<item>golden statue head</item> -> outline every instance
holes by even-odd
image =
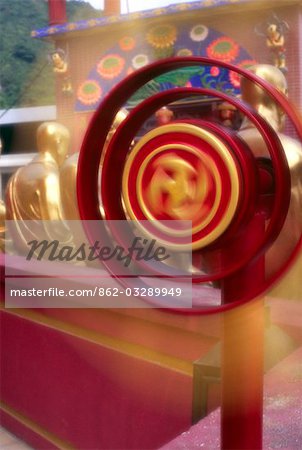
[[[70,140],[70,135],[68,129],[63,125],[56,122],[45,122],[40,125],[37,131],[37,144],[39,153],[49,153],[55,160],[59,166],[64,162],[68,153],[68,149]]]
[[[241,80],[241,89],[242,99],[260,113],[263,117],[267,119],[277,131],[281,131],[284,124],[284,113],[278,106],[272,97],[267,94],[265,90],[256,84],[242,77]],[[268,82],[279,91],[286,95],[288,94],[287,82],[285,76],[277,67],[267,64],[258,64],[249,68],[250,71],[264,80]]]

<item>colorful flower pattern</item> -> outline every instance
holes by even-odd
[[[57,28],[55,27],[51,27],[49,28],[48,29],[48,34],[51,34],[49,35],[56,33],[57,32]]]
[[[239,53],[239,45],[232,39],[228,37],[224,36],[217,39],[210,44],[206,49],[208,57],[216,59],[225,62],[231,62],[235,60]]]
[[[139,19],[148,19],[157,17],[159,15],[167,15],[177,13],[183,11],[189,11],[202,10],[214,6],[216,8],[235,3],[244,3],[252,1],[250,0],[203,0],[201,1],[193,1],[190,3],[173,4],[162,8],[151,9],[144,11],[128,14],[124,14],[116,16],[103,16],[95,19],[95,26],[102,27],[115,22],[130,22]],[[60,34],[68,32],[67,23],[57,25],[54,29],[46,27],[36,30],[33,36],[43,38],[53,33]],[[75,22],[76,30],[84,30],[93,26],[90,19],[86,20],[82,20]],[[50,33],[49,30],[53,30]]]
[[[208,35],[209,31],[207,27],[201,24],[198,24],[193,27],[190,32],[190,37],[193,41],[198,42],[200,42],[206,39]]]
[[[109,16],[107,20],[108,20],[108,23],[115,23],[119,21],[119,16],[117,15],[112,15],[114,16]]]
[[[95,27],[98,23],[96,19],[91,19],[87,21],[88,26],[91,27]]]
[[[135,39],[131,36],[125,36],[119,40],[119,46],[121,50],[125,51],[129,51],[133,50],[136,44],[136,43]]]
[[[149,59],[147,55],[145,54],[137,54],[132,60],[132,64],[135,69],[138,69],[142,67],[147,65],[149,63]]]
[[[125,35],[121,35],[117,42],[99,61],[87,77],[87,81],[80,85],[77,92],[76,111],[86,111],[95,109],[102,95],[107,94],[114,86],[120,80],[136,70],[159,58],[172,54],[179,57],[199,56],[208,56],[224,62],[231,62],[241,67],[247,67],[254,63],[250,55],[231,38],[203,25],[200,21],[194,20],[177,25],[173,23],[165,23],[151,26],[145,33],[129,32]],[[157,92],[179,86],[207,87],[238,95],[240,86],[239,76],[235,73],[222,68],[217,65],[187,67],[161,75],[147,84],[137,92],[129,102],[133,106],[142,99],[152,95]]]
[[[76,29],[77,28],[76,23],[70,23],[67,25],[67,29],[70,31],[72,31]]]
[[[124,68],[125,64],[125,59],[120,56],[121,55],[115,54],[109,54],[102,58],[99,63],[97,67],[97,71],[103,78],[108,79],[113,79],[120,75]]]
[[[177,36],[177,29],[174,25],[168,24],[160,24],[150,28],[146,35],[146,39],[149,44],[154,47],[160,49],[166,48],[171,46],[175,43]]]
[[[215,77],[217,77],[219,75],[220,71],[220,69],[216,66],[212,66],[210,70],[211,75]]]
[[[100,99],[102,95],[102,91],[101,88],[98,83],[94,80],[85,80],[79,87],[77,93],[77,98],[85,105],[92,105],[97,103]]]

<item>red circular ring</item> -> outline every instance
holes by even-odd
[[[250,262],[255,258],[261,256],[279,234],[285,220],[290,196],[290,177],[287,162],[279,138],[269,124],[257,113],[250,107],[234,97],[230,97],[225,94],[210,89],[196,88],[179,88],[165,91],[157,94],[143,101],[129,114],[116,131],[106,151],[103,167],[102,184],[102,192],[103,206],[108,220],[120,220],[124,218],[123,207],[120,198],[121,182],[124,164],[131,141],[149,115],[153,113],[163,105],[180,99],[204,95],[217,97],[228,102],[244,113],[259,130],[269,150],[271,156],[276,178],[276,197],[280,200],[275,202],[270,221],[263,238],[250,254],[241,255],[243,260],[235,261],[231,269],[224,268],[222,271],[210,276],[206,275],[193,277],[194,282],[203,282],[216,280],[229,275]]]
[[[301,140],[302,136],[302,127],[297,113],[289,104],[286,97],[262,79],[247,71],[226,63],[206,58],[188,57],[190,58],[176,58],[159,61],[134,73],[116,87],[104,101],[96,112],[91,122],[84,140],[79,160],[78,180],[77,181],[79,206],[81,218],[85,220],[101,218],[99,213],[98,204],[97,180],[98,174],[98,164],[100,159],[100,155],[107,135],[116,113],[131,95],[141,86],[151,79],[165,72],[181,67],[191,65],[199,65],[203,64],[207,65],[223,67],[236,72],[264,88],[267,92],[281,107],[286,113],[292,122]],[[275,169],[277,175],[282,177],[282,172],[284,168],[284,155],[282,153],[275,157]],[[209,312],[214,312],[224,310],[236,305],[243,303],[247,299],[244,299],[232,305],[225,305]],[[280,273],[290,264],[288,260],[284,267],[276,275],[267,287],[280,276]],[[295,250],[292,254],[292,259],[297,253],[301,243],[301,238],[296,246]],[[231,103],[231,98],[226,97],[226,100]],[[272,229],[272,238],[275,237]],[[202,313],[201,310],[196,313]],[[106,114],[102,113],[106,110]]]

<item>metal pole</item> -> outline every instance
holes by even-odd
[[[264,308],[263,299],[257,299],[225,313],[224,320],[222,347],[222,406],[221,429],[221,446],[223,450],[262,450],[263,393],[264,318]],[[223,283],[223,303],[230,303],[240,297],[257,283],[262,281],[265,274],[264,257],[260,257],[257,261],[247,268],[226,279]],[[257,214],[250,224],[246,234],[247,238],[239,240],[223,257],[236,258],[236,252],[248,251],[264,231],[265,222],[262,214]]]

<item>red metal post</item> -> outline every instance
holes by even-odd
[[[112,15],[116,15],[120,14],[121,10],[121,4],[120,0],[104,0],[104,14],[107,16]]]
[[[67,21],[66,12],[66,0],[48,0],[49,21],[49,25],[53,25],[65,23]]]
[[[222,342],[222,406],[221,429],[221,446],[223,450],[245,450],[249,449],[258,450],[262,448],[263,395],[263,358],[264,336],[264,308],[262,299],[257,299],[226,313],[224,319],[224,332]],[[265,274],[264,257],[261,257],[249,267],[224,280],[223,285],[223,303],[229,303],[238,299],[246,292],[257,283],[262,281]],[[256,214],[255,218],[251,221],[244,239],[237,242],[224,257],[236,258],[236,252],[248,251],[263,234],[265,222],[262,214]]]

